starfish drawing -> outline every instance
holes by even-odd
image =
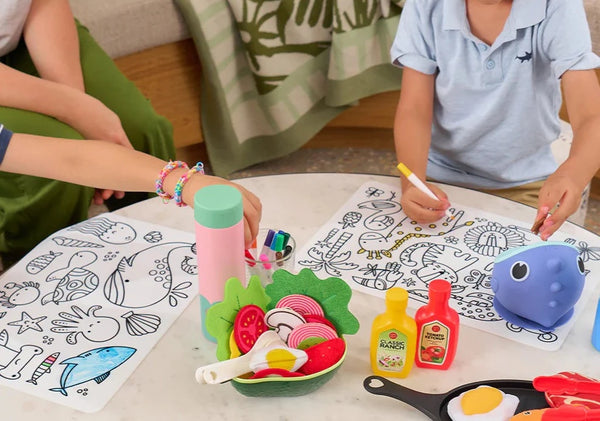
[[[46,316],[41,316],[36,318],[32,318],[28,313],[23,311],[21,320],[10,322],[9,321],[8,325],[15,326],[19,326],[19,331],[16,333],[20,334],[30,329],[35,330],[41,332],[44,330],[39,326],[40,321],[41,322],[48,317]]]

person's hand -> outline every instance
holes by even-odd
[[[73,107],[73,114],[67,117],[65,122],[78,131],[85,139],[96,139],[118,144],[133,149],[133,148],[122,126],[118,115],[108,108],[99,100],[89,95],[82,93],[76,107]],[[117,191],[102,189],[96,189],[93,200],[95,204],[100,205],[114,194],[117,199],[123,198],[125,193],[121,191]]]
[[[436,186],[431,184],[427,184],[428,188],[441,200],[435,200],[431,198],[411,184],[403,186],[402,190],[402,194],[400,202],[404,211],[409,218],[419,223],[429,223],[434,222],[444,217],[446,209],[450,206],[447,196],[444,192]]]
[[[576,212],[580,205],[582,192],[586,188],[572,176],[560,168],[548,178],[540,190],[538,201],[538,209],[535,221],[545,219],[539,229],[540,238],[545,241],[554,233],[556,232],[569,216]],[[556,207],[555,211],[549,215],[549,212]]]
[[[194,202],[194,194],[201,188],[215,184],[227,184],[233,186],[242,193],[245,242],[246,248],[250,248],[259,231],[259,224],[262,214],[262,205],[258,197],[242,186],[238,184],[219,177],[206,175],[193,175],[186,184],[182,193],[184,202],[193,208]]]

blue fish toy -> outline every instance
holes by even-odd
[[[581,296],[585,281],[585,266],[577,248],[569,244],[560,242],[542,242],[507,250],[496,257],[492,273],[491,286],[495,294],[493,304],[499,315],[510,323],[524,328],[551,331],[567,322],[573,314],[574,306]]]
[[[89,381],[94,380],[99,384],[109,376],[111,371],[121,365],[135,353],[136,349],[128,347],[118,346],[107,347],[97,348],[83,353],[78,356],[66,359],[60,363],[66,366],[61,376],[59,388],[52,388],[48,390],[52,391],[59,392],[66,396],[68,395],[66,389]]]

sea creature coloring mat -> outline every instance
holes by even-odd
[[[103,214],[57,232],[47,238],[19,262],[0,277],[0,384],[86,412],[97,412],[106,404],[197,294],[197,273],[194,234],[175,230],[111,214]]]
[[[584,262],[586,274],[585,288],[570,321],[551,332],[521,328],[502,319],[493,307],[494,294],[490,282],[495,257],[505,250],[541,241],[522,222],[454,203],[451,211],[455,219],[445,218],[433,224],[421,225],[409,219],[403,211],[400,202],[401,192],[395,187],[375,182],[363,184],[317,233],[297,255],[297,266],[310,268],[320,277],[339,277],[345,280],[353,289],[384,298],[386,289],[400,286],[409,292],[409,307],[415,309],[428,302],[428,282],[441,277],[452,283],[450,304],[460,315],[461,323],[529,345],[546,350],[556,350],[560,348],[586,301],[596,288],[593,273],[600,273],[600,247],[596,236],[583,230],[577,239],[555,232],[552,241],[564,241],[577,247]]]

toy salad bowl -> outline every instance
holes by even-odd
[[[567,322],[573,314],[574,306],[581,296],[585,280],[585,271],[583,260],[574,246],[560,242],[541,242],[505,251],[496,257],[492,273],[491,286],[495,294],[493,304],[499,315],[509,322],[520,327],[550,331]]]
[[[346,353],[346,344],[342,335],[357,333],[359,326],[358,321],[347,308],[351,295],[351,288],[340,278],[318,279],[310,269],[303,269],[296,276],[282,269],[273,273],[273,283],[263,287],[259,278],[252,275],[246,289],[236,277],[227,281],[223,300],[207,309],[206,326],[209,333],[217,339],[217,362],[196,369],[196,380],[202,384],[218,384],[230,381],[234,388],[245,396],[297,396],[309,393],[317,389],[329,380],[343,363]]]

